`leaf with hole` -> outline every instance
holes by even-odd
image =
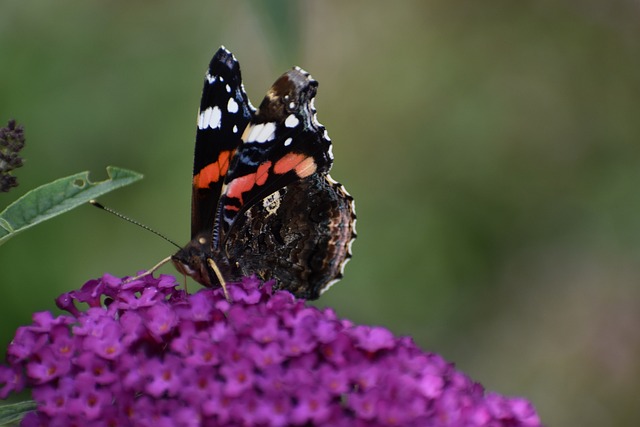
[[[70,210],[108,192],[140,180],[143,176],[136,172],[116,167],[107,166],[108,179],[96,183],[89,181],[89,171],[83,172],[53,181],[30,191],[8,206],[0,215],[0,245],[18,233],[41,222]]]

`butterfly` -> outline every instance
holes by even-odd
[[[239,63],[231,52],[222,47],[213,56],[206,74],[197,120],[192,191],[191,241],[170,258],[177,270],[207,287],[222,287],[227,297],[226,282],[237,281],[244,276],[255,275],[264,280],[275,280],[274,288],[287,290],[300,298],[315,299],[343,276],[344,267],[351,257],[351,247],[356,235],[355,227],[356,219],[354,200],[342,185],[332,179],[329,174],[333,162],[332,145],[326,130],[317,120],[314,102],[318,84],[306,71],[296,66],[279,77],[271,87],[257,109],[252,106],[243,87]]]

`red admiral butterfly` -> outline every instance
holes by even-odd
[[[226,295],[225,281],[234,281],[252,273],[265,280],[276,279],[276,288],[288,290],[300,298],[315,299],[342,277],[345,265],[351,256],[351,246],[356,236],[355,229],[356,216],[353,198],[328,174],[333,162],[331,142],[324,127],[317,121],[314,100],[318,84],[306,71],[296,67],[281,76],[271,87],[257,110],[250,103],[242,83],[239,63],[229,51],[221,46],[211,61],[205,78],[197,125],[192,191],[191,242],[171,258],[177,269],[207,287],[223,286]]]

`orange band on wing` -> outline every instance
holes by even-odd
[[[268,177],[268,171],[271,166],[271,162],[267,161],[259,165],[256,172],[233,179],[228,185],[226,192],[227,197],[235,198],[239,200],[242,205],[243,203],[242,194],[248,192],[256,185],[263,185],[266,181]]]
[[[295,172],[300,178],[304,178],[309,176],[316,172],[317,168],[314,158],[310,156],[306,158],[300,163],[295,167]]]
[[[310,176],[317,170],[317,166],[314,161],[313,157],[302,154],[294,153],[289,153],[276,162],[274,169],[275,174],[283,174],[293,170],[300,178],[304,178]]]
[[[267,161],[258,166],[258,168],[256,174],[256,179],[255,181],[257,185],[263,185],[266,181],[268,177],[268,171],[271,166],[272,163],[269,161]]]
[[[208,188],[211,183],[217,182],[226,175],[229,167],[229,160],[233,153],[233,150],[225,150],[220,153],[217,160],[201,169],[193,178],[193,185],[197,188]]]

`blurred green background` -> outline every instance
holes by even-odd
[[[94,180],[104,179],[107,164],[144,172],[144,180],[100,200],[185,244],[189,236],[190,180],[196,113],[206,64],[219,45],[224,44],[239,58],[247,91],[256,106],[274,79],[294,64],[307,69],[320,83],[317,114],[334,141],[335,165],[332,173],[357,199],[359,237],[344,280],[326,293],[317,305],[333,307],[340,315],[361,323],[385,325],[398,334],[411,334],[422,348],[440,353],[490,390],[531,399],[549,426],[640,425],[640,168],[640,5],[627,1],[370,1],[289,2],[285,1],[86,2],[5,0],[0,7],[0,121],[16,118],[27,130],[26,165],[17,172],[21,185],[15,192],[0,195],[1,208],[30,188],[88,168]],[[156,237],[86,205],[28,231],[0,247],[0,348],[5,348],[17,326],[30,322],[30,312],[52,309],[54,297],[106,272],[124,276],[149,267],[175,249]]]

